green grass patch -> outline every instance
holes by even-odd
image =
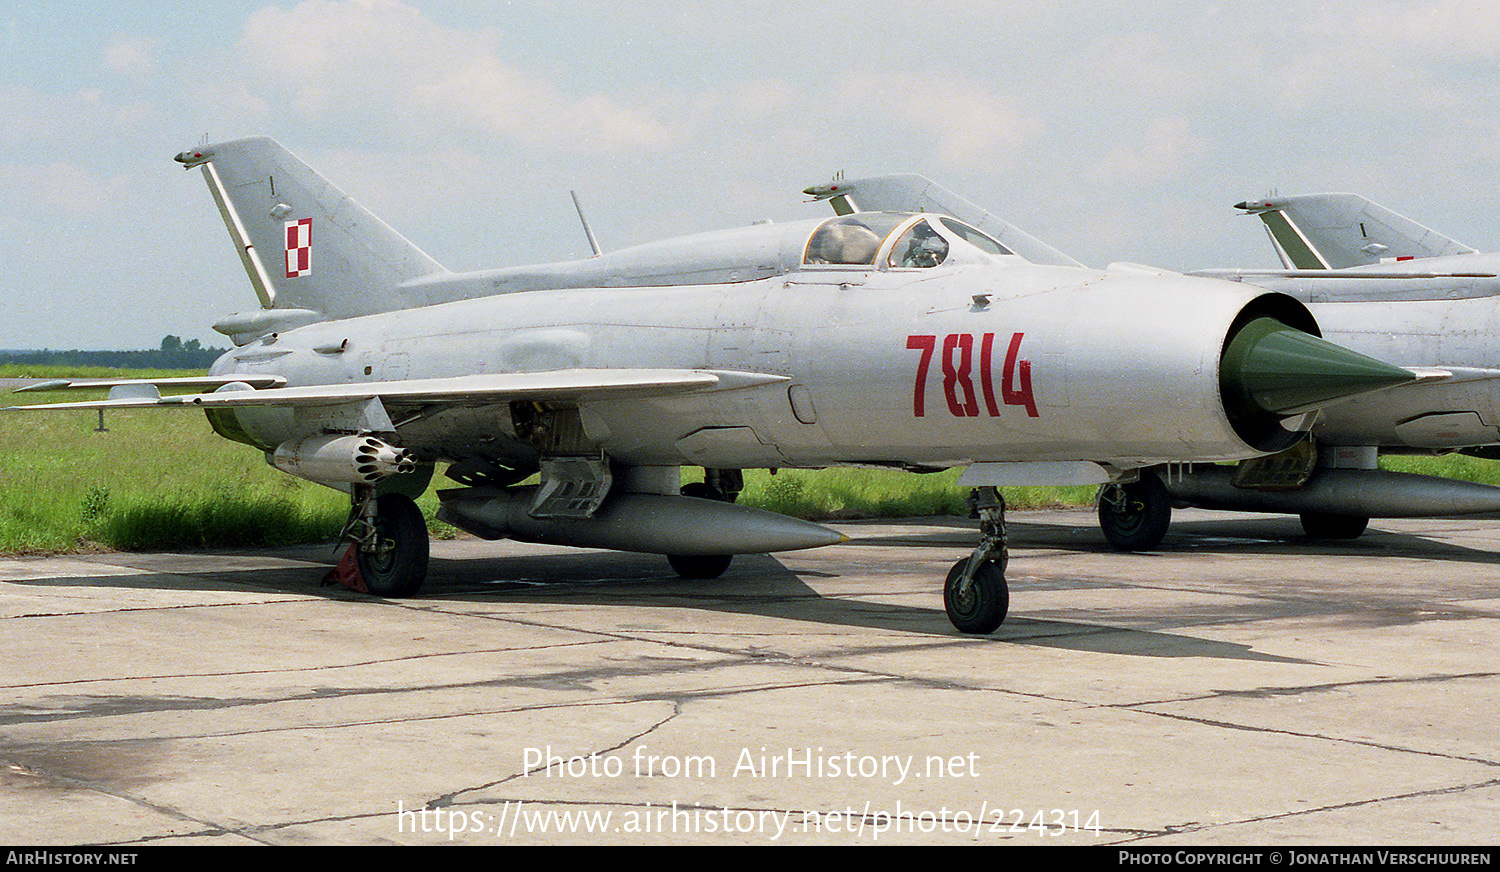
[[[105,432],[96,432],[96,410],[0,414],[0,553],[53,553],[99,548],[141,550],[171,548],[280,545],[331,540],[339,531],[349,508],[346,494],[275,471],[255,450],[225,440],[213,433],[201,411],[186,409],[107,411]],[[741,503],[805,518],[826,520],[966,514],[966,489],[957,485],[958,470],[923,475],[880,469],[748,471]],[[1018,508],[1089,504],[1095,488],[1018,488],[1005,491],[1010,506]],[[69,376],[136,378],[186,375],[192,373],[101,370],[85,373],[73,368],[27,367],[25,374],[0,367],[0,377],[55,378]],[[435,521],[436,488],[453,485],[439,474],[419,503],[436,538],[452,538],[455,528]],[[0,406],[89,398],[103,392],[74,391],[0,396]],[[697,470],[684,470],[689,481]]]
[[[169,499],[127,505],[104,512],[88,529],[88,537],[116,549],[133,550],[219,546],[272,546],[332,540],[339,533],[344,519],[344,507],[300,503],[284,496],[255,494],[246,499],[227,494],[179,495]]]
[[[276,544],[318,540],[336,535],[347,511],[348,498],[339,492],[287,476],[267,466],[254,450],[228,442],[213,433],[201,411],[185,409],[112,410],[105,413],[106,432],[97,432],[97,411],[0,412],[0,553],[66,552],[99,547],[129,549]],[[182,371],[95,370],[24,367],[26,377],[151,378],[196,374]],[[0,406],[79,400],[103,395],[98,390],[0,395]],[[3,377],[23,377],[12,367],[3,367]]]
[[[1491,485],[1500,486],[1500,462],[1458,454],[1434,455],[1389,455],[1381,458],[1379,468],[1392,471],[1437,476]]]
[[[108,432],[96,432],[98,417],[94,411],[0,413],[0,553],[57,553],[97,548],[146,549],[276,545],[328,541],[338,534],[349,508],[346,494],[271,469],[255,450],[217,437],[200,411],[183,409],[109,411],[105,417]],[[920,475],[893,470],[850,469],[747,471],[742,504],[813,520],[966,515],[966,489],[957,485],[958,470]],[[1455,454],[1440,456],[1382,457],[1382,468],[1500,485],[1500,463]],[[1017,509],[1091,505],[1095,487],[1004,488],[1008,506]],[[451,538],[457,531],[434,520],[437,487],[454,486],[439,474],[419,503],[436,538]],[[0,406],[83,398],[87,392],[0,396]],[[150,377],[187,374],[102,370],[89,377]],[[32,370],[29,377],[50,378],[81,373]],[[685,470],[685,480],[692,480],[697,470]]]
[[[838,468],[821,470],[780,470],[775,476],[764,470],[746,470],[746,485],[739,501],[746,505],[813,520],[825,520],[966,515],[968,488],[958,486],[959,469],[923,474],[878,469]],[[1008,506],[1016,509],[1049,508],[1092,504],[1097,487],[1027,487],[1002,489]]]
[[[96,411],[13,412],[0,415],[0,553],[53,553],[102,548],[134,550],[277,545],[331,540],[339,531],[349,508],[346,494],[276,471],[255,450],[219,438],[196,409],[109,410],[106,432],[96,432]],[[748,471],[742,503],[809,519],[845,519],[966,514],[965,489],[956,485],[957,471],[920,475],[891,470],[833,469],[818,471]],[[1093,499],[1094,488],[1027,488],[1007,490],[1008,503],[1015,508],[1086,504]],[[450,539],[457,531],[434,520],[436,488],[450,484],[439,475],[419,503],[435,536]],[[6,404],[55,401],[58,394],[6,396]]]
[[[206,374],[206,370],[156,369],[135,369],[127,370],[98,366],[72,366],[49,364],[0,363],[0,378],[33,378],[50,379],[73,378],[156,378],[181,377]],[[57,394],[52,394],[50,401],[61,402]],[[6,398],[5,406],[17,404]]]
[[[254,450],[228,442],[214,434],[201,413],[193,410],[133,410],[106,412],[107,432],[96,432],[97,415],[94,411],[12,412],[0,416],[0,553],[72,551],[91,547],[138,548],[273,544],[316,540],[336,534],[347,511],[347,495],[288,476],[268,467]]]

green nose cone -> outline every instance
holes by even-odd
[[[1415,380],[1415,373],[1349,350],[1266,317],[1251,321],[1237,334],[1226,349],[1220,370],[1221,390],[1227,406],[1242,409],[1248,405],[1267,412],[1279,414],[1317,406],[1354,395]]]

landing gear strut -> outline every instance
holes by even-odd
[[[352,543],[360,575],[368,592],[382,597],[403,597],[415,595],[425,579],[429,558],[429,540],[424,518],[413,500],[400,494],[376,495],[372,486],[355,486],[351,514],[342,538]]]
[[[969,497],[971,515],[980,518],[980,542],[972,554],[954,565],[948,574],[944,589],[945,610],[954,627],[965,633],[988,634],[1000,626],[1007,614],[1009,595],[1004,573],[1008,561],[1003,499],[995,487],[981,487],[972,491]]]

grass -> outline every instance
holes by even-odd
[[[1386,456],[1381,458],[1380,467],[1386,470],[1451,478],[1491,485],[1500,486],[1500,462],[1456,454],[1433,456],[1416,455]]]
[[[0,417],[0,553],[53,553],[102,548],[133,550],[219,546],[261,546],[326,541],[337,535],[348,510],[346,495],[271,469],[253,449],[218,438],[200,413],[189,410],[123,410],[106,413],[107,432],[96,432],[96,412],[7,413]],[[807,518],[834,519],[964,514],[966,489],[956,486],[957,470],[923,476],[887,470],[836,469],[816,471],[747,472],[743,504]],[[1093,488],[1025,488],[1007,492],[1014,508],[1086,504],[1093,498]],[[433,521],[440,476],[418,502],[437,536],[454,536],[453,529]]]
[[[348,507],[346,495],[270,469],[253,450],[227,442],[212,432],[201,413],[185,410],[107,412],[108,432],[95,432],[96,412],[6,413],[0,420],[0,552],[62,552],[96,547],[139,548],[275,544],[310,541],[336,536]]]
[[[221,546],[260,546],[329,541],[338,534],[348,510],[347,495],[271,469],[254,450],[218,437],[199,411],[185,410],[119,410],[106,413],[107,432],[96,432],[97,412],[0,413],[0,554],[53,553],[105,548],[135,550]],[[805,518],[823,520],[966,514],[965,489],[957,485],[958,470],[919,475],[892,470],[832,469],[818,470],[748,471],[740,503]],[[1459,455],[1383,457],[1382,468],[1500,485],[1500,464]],[[1094,499],[1094,487],[1004,489],[1008,506],[1016,509],[1089,505]],[[437,502],[434,491],[446,481],[439,475],[419,503],[437,537],[453,536],[456,531],[433,520]],[[59,395],[24,394],[0,396],[0,406],[56,400]],[[90,377],[148,377],[159,374],[101,370]],[[63,376],[56,368],[31,367],[25,375],[43,378]],[[21,377],[2,366],[0,377]]]
[[[0,363],[0,378],[153,378],[176,377],[205,374],[203,370],[135,369],[129,370],[97,366],[70,366],[43,364]],[[3,404],[7,406],[14,404],[8,400]]]
[[[103,548],[134,550],[220,546],[264,546],[332,540],[340,530],[349,506],[345,494],[273,470],[254,450],[219,438],[198,411],[186,410],[115,410],[106,413],[107,432],[96,432],[97,411],[0,414],[0,553],[54,553]],[[817,471],[748,471],[742,503],[813,520],[964,514],[966,489],[956,486],[957,470],[920,476],[891,470],[838,469]],[[1025,488],[1006,493],[1012,507],[1086,504],[1093,499],[1093,488]],[[453,536],[456,531],[433,520],[440,475],[419,502],[437,536]],[[19,394],[0,398],[3,405],[59,401],[60,394]],[[24,375],[45,378],[81,374],[33,366]],[[106,371],[88,373],[90,377],[149,377],[157,373]],[[0,377],[21,377],[21,373],[0,368]],[[92,394],[73,392],[66,399],[80,399]]]
[[[804,518],[826,520],[892,517],[913,517],[967,514],[967,488],[958,486],[959,469],[920,475],[893,470],[847,469],[783,470],[774,475],[762,470],[746,470],[746,486],[739,503]],[[1030,487],[1003,489],[1009,507],[1019,509],[1087,505],[1094,501],[1095,487]]]
[[[97,432],[97,411],[19,412],[0,413],[0,553],[53,553],[103,548],[136,549],[242,545],[276,545],[332,539],[341,530],[349,499],[340,492],[280,473],[268,466],[254,450],[215,435],[200,411],[184,410],[113,410],[105,413],[107,432]],[[8,366],[0,368],[0,377],[147,377],[192,375],[196,373]],[[4,406],[89,398],[100,392],[72,392],[65,394],[6,394],[0,400]]]

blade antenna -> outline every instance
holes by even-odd
[[[577,212],[581,222],[593,255],[597,256],[601,254],[601,251],[595,236],[583,211],[576,190],[570,192]]]

